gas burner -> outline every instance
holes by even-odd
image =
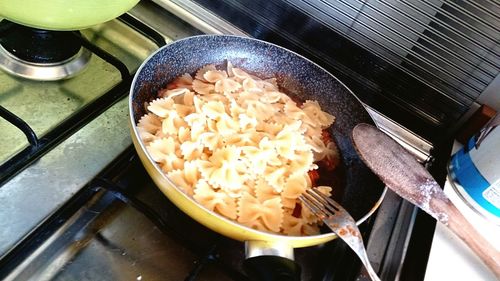
[[[16,24],[4,20],[0,22],[0,29],[4,31],[0,35],[0,68],[11,74],[32,80],[51,81],[59,80],[69,78],[75,75],[85,67],[89,61],[91,56],[91,52],[82,47],[77,35],[70,31],[53,31],[31,28]]]
[[[0,44],[0,68],[11,74],[25,78],[34,80],[47,81],[54,81],[72,77],[84,68],[87,64],[91,56],[91,52],[85,49],[81,49],[75,56],[67,60],[57,63],[33,63],[17,58],[10,53]]]

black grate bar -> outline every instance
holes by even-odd
[[[131,83],[130,79],[127,81],[123,81],[115,86],[108,92],[77,112],[61,123],[55,128],[42,137],[36,147],[31,145],[18,153],[0,166],[0,186],[6,181],[19,172],[26,166],[44,154],[67,137],[74,133],[101,113],[112,105],[121,98],[126,96]]]
[[[102,189],[113,194],[114,197],[124,203],[129,205],[144,215],[162,232],[166,235],[173,238],[181,244],[186,246],[195,253],[200,254],[201,246],[194,244],[187,240],[185,238],[182,233],[178,232],[175,228],[171,227],[156,211],[138,199],[134,197],[134,195],[125,188],[106,178],[97,178],[90,184],[97,190]]]
[[[174,239],[194,253],[196,253],[200,258],[195,262],[195,266],[184,280],[189,281],[197,280],[197,279],[201,272],[208,264],[212,263],[223,270],[231,279],[241,281],[248,281],[247,277],[230,266],[223,263],[219,260],[217,250],[219,241],[222,236],[216,239],[211,247],[205,252],[201,252],[205,247],[186,239],[184,235],[176,229],[171,226],[152,208],[135,197],[126,187],[109,180],[110,176],[97,178],[90,184],[96,192],[102,189],[112,194],[115,198],[132,207],[145,216],[162,232],[166,235]],[[134,157],[130,160],[137,161],[137,157]]]
[[[77,32],[73,32],[74,36],[81,42],[82,46],[86,48],[116,68],[121,74],[122,80],[110,90],[83,108],[61,123],[55,128],[39,139],[34,132],[25,121],[12,114],[4,113],[3,109],[0,112],[5,119],[19,128],[25,133],[30,145],[12,157],[0,166],[0,185],[18,172],[24,167],[48,151],[55,145],[82,127],[108,108],[118,100],[126,95],[131,83],[131,75],[125,65],[121,61],[89,41]]]
[[[98,188],[102,188],[114,195],[114,197],[123,202],[131,206],[144,215],[159,228],[163,232],[168,234],[173,235],[177,238],[181,239],[182,235],[169,226],[162,218],[162,217],[147,205],[141,201],[137,199],[125,189],[105,178],[98,178],[92,183]]]
[[[115,57],[92,43],[86,38],[76,31],[72,34],[79,40],[83,47],[84,47],[105,61],[112,65],[117,69],[118,69],[121,75],[122,80],[128,80],[131,76],[129,71],[125,64]]]
[[[126,96],[131,84],[132,76],[125,64],[110,54],[98,47],[76,32],[72,33],[79,39],[83,46],[116,68],[121,73],[122,81],[116,85],[110,90],[80,110],[53,129],[40,139],[37,138],[36,145],[29,131],[34,132],[23,120],[19,120],[27,125],[25,135],[28,131],[27,137],[30,145],[9,159],[0,166],[0,186],[5,182],[16,174],[21,170],[67,137],[75,132],[100,114],[120,99]],[[158,38],[163,38],[160,34],[143,24],[132,18],[126,22],[128,26],[132,27],[134,30],[152,40],[159,46],[165,45],[165,41]],[[2,117],[6,119],[6,114],[1,110]],[[0,30],[0,35],[2,34],[2,30]]]
[[[139,33],[153,42],[159,47],[166,45],[166,42],[164,37],[160,34],[151,28],[130,15],[128,14],[122,14],[118,19],[127,25],[131,27],[136,29]]]
[[[2,106],[0,104],[0,116],[10,123],[17,127],[19,129],[24,133],[28,141],[32,146],[37,147],[39,144],[39,140],[36,134],[32,128],[23,120]]]

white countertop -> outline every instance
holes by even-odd
[[[437,224],[433,240],[425,277],[424,281],[451,280],[459,281],[463,280],[472,281],[488,281],[497,280],[493,274],[472,251],[445,226]],[[486,220],[470,208],[459,196],[451,185],[448,180],[445,185],[444,190],[450,199],[469,221],[492,243],[494,247],[500,250],[500,227]]]

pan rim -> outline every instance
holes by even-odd
[[[266,45],[270,45],[290,53],[314,65],[332,77],[356,99],[366,112],[369,118],[376,127],[376,124],[371,116],[366,110],[366,106],[351,89],[335,76],[319,65],[307,58],[293,51],[272,43],[266,41],[245,36],[233,35],[207,34],[191,36],[171,42],[155,51],[146,58],[137,70],[133,78],[129,94],[129,123],[137,141],[145,155],[154,168],[161,176],[166,181],[175,188],[176,192],[199,207],[208,215],[214,216],[218,219],[223,221],[229,224],[233,227],[241,229],[251,234],[246,236],[264,236],[270,241],[282,241],[284,240],[297,242],[302,241],[308,241],[312,239],[317,240],[326,241],[335,239],[337,236],[334,232],[323,233],[315,235],[299,236],[291,236],[283,234],[268,232],[254,229],[234,221],[206,208],[200,204],[190,196],[178,188],[160,168],[147,152],[144,143],[140,138],[137,130],[137,126],[134,118],[133,105],[134,87],[141,72],[148,62],[155,56],[166,48],[170,48],[177,43],[197,38],[218,37],[231,37],[237,39],[256,41]],[[387,187],[384,185],[382,192],[377,200],[368,212],[356,221],[356,224],[359,225],[368,219],[378,208],[382,202],[387,192]],[[256,240],[254,239],[248,239],[246,241]]]

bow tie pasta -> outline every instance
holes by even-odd
[[[322,111],[318,102],[309,100],[299,104],[280,90],[275,79],[260,79],[229,63],[223,70],[213,65],[207,65],[197,71],[194,76],[183,74],[158,92],[158,97],[147,105],[148,113],[139,120],[137,127],[140,136],[152,158],[176,186],[206,208],[228,218],[255,229],[290,235],[313,235],[319,232],[318,219],[302,206],[298,197],[315,184],[319,165],[333,169],[340,162],[337,148],[325,131],[334,121],[334,116]],[[331,187],[320,187],[323,193],[331,195]]]

